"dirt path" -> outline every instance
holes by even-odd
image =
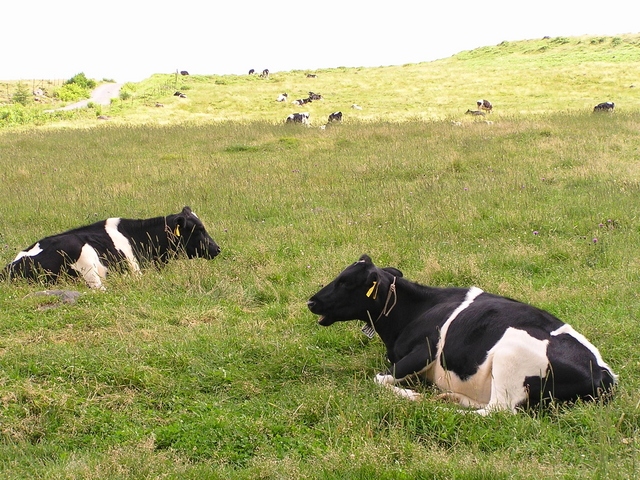
[[[123,84],[115,83],[107,83],[97,87],[91,94],[90,98],[63,107],[55,110],[71,110],[86,107],[90,101],[91,103],[102,105],[109,105],[112,98],[117,98]]]

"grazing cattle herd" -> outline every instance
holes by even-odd
[[[322,326],[353,320],[364,322],[363,332],[371,338],[377,334],[385,344],[390,367],[375,377],[375,382],[408,399],[417,400],[421,395],[403,384],[418,377],[434,385],[442,392],[441,397],[482,415],[501,410],[511,411],[555,401],[597,400],[610,398],[618,379],[596,347],[569,325],[547,312],[512,299],[485,292],[478,288],[442,288],[425,286],[405,279],[401,271],[392,267],[378,268],[368,255],[363,255],[309,299],[307,305]],[[111,218],[43,238],[18,253],[0,273],[2,279],[22,278],[53,283],[62,276],[81,277],[91,289],[105,290],[103,282],[109,270],[128,270],[139,275],[143,264],[161,265],[176,257],[214,259],[221,250],[191,208],[186,206],[178,213],[146,219]],[[494,111],[491,101],[477,99],[475,110],[467,109],[466,114],[482,117]],[[310,112],[298,112],[287,115],[285,123],[310,125]],[[291,102],[299,106],[324,99],[323,95],[309,91],[308,96]],[[333,111],[320,128],[343,121],[343,111]],[[613,112],[615,104],[609,101],[595,105],[593,112]],[[285,103],[289,96],[283,91],[275,101]],[[268,78],[270,70],[264,69],[260,77]],[[173,96],[187,98],[183,92],[176,91]],[[352,104],[351,109],[362,110],[358,104]],[[316,74],[306,74],[307,78],[316,78]]]
[[[485,117],[487,113],[493,113],[493,106],[492,102],[486,99],[478,99],[476,102],[476,108],[467,110],[465,114],[474,117]],[[310,112],[300,112],[298,113],[292,113],[285,118],[285,123],[297,123],[311,126],[310,116]],[[300,106],[306,105],[324,99],[323,95],[309,91],[308,96],[290,101],[293,105]],[[596,112],[613,112],[615,107],[614,102],[608,101],[597,104],[592,111]],[[342,122],[342,112],[334,112],[329,115],[327,123],[320,125],[323,130],[327,125],[337,122]],[[277,96],[276,102],[285,103],[288,101],[289,97],[288,93],[284,92]],[[270,74],[269,69],[264,69],[259,76],[268,80]],[[316,79],[318,74],[306,73],[305,77],[311,79]],[[350,105],[353,110],[362,110],[361,106],[355,103]],[[173,94],[181,98],[187,98],[184,93],[177,91]],[[253,75],[257,72],[253,68],[248,71],[248,75]],[[452,125],[461,126],[462,122],[456,121],[452,121]],[[491,125],[495,122],[485,120],[484,123]],[[188,75],[187,71],[181,71],[181,75]]]

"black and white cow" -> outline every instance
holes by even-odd
[[[287,93],[283,93],[279,95],[276,100],[278,102],[285,102],[287,100],[288,96],[288,94]]]
[[[424,286],[405,280],[397,268],[377,268],[369,256],[364,255],[308,300],[308,309],[320,316],[318,323],[324,327],[340,321],[359,320],[365,322],[364,331],[372,336],[377,333],[384,342],[391,365],[388,372],[376,375],[376,382],[389,387],[404,397],[416,399],[421,396],[412,390],[396,387],[399,382],[418,376],[434,384],[445,393],[441,396],[485,415],[496,410],[516,411],[517,407],[537,404],[552,399],[565,400],[608,398],[618,378],[603,360],[598,350],[582,335],[549,313],[532,306],[504,297],[484,292],[478,288],[440,288]]]
[[[17,254],[14,260],[5,267],[3,274],[9,277],[22,277],[32,279],[41,279],[52,282],[61,275],[82,276],[91,288],[103,289],[102,280],[106,275],[107,269],[120,265],[128,266],[133,272],[140,272],[140,261],[164,263],[183,251],[188,258],[202,257],[210,260],[220,253],[220,248],[207,232],[202,222],[189,207],[184,207],[180,213],[143,220],[111,218],[41,239]]]
[[[485,99],[481,99],[476,102],[478,110],[484,110],[489,112],[490,114],[492,111],[492,107],[493,109],[491,102]]]
[[[309,124],[309,112],[304,112],[300,113],[294,113],[289,115],[286,119],[286,123],[296,123]]]
[[[614,102],[602,102],[604,103],[600,103],[594,107],[594,112],[599,112],[604,111],[613,112],[615,107],[615,106]]]
[[[484,112],[480,110],[472,110],[468,109],[465,113],[473,116],[485,116],[485,112]]]
[[[331,113],[328,117],[328,121],[329,123],[336,122],[341,122],[342,120],[342,112],[340,111],[339,111]]]
[[[304,105],[312,102],[312,99],[310,98],[305,98],[303,99],[297,99],[292,101],[292,104],[297,105]]]
[[[309,94],[309,100],[315,100],[313,101],[322,100],[323,98],[321,94],[317,94],[313,92],[310,91]]]

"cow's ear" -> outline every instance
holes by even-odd
[[[365,284],[368,289],[366,293],[366,297],[376,300],[380,283],[379,275],[377,269],[370,271],[367,279]]]
[[[388,272],[397,277],[403,277],[403,273],[399,270],[393,267],[384,267],[383,270]]]
[[[366,263],[371,264],[373,263],[371,258],[366,254],[362,254],[358,261]]]
[[[176,228],[180,228],[184,229],[186,227],[188,214],[185,214],[185,213],[184,209],[183,212],[176,217]],[[189,207],[185,207],[186,210]]]
[[[182,215],[183,213],[186,217],[187,216],[193,213],[189,206],[185,206],[182,211]]]

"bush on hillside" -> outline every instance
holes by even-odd
[[[28,106],[30,99],[30,94],[28,88],[24,84],[20,83],[17,86],[15,91],[12,96],[12,102],[24,106]]]
[[[77,74],[70,79],[64,82],[64,85],[74,84],[82,88],[90,90],[94,89],[96,87],[96,83],[93,79],[88,79],[85,74],[81,72]]]
[[[82,99],[90,97],[90,91],[88,88],[84,88],[76,84],[70,83],[72,84],[66,83],[54,92],[53,96],[65,102],[73,102]]]

